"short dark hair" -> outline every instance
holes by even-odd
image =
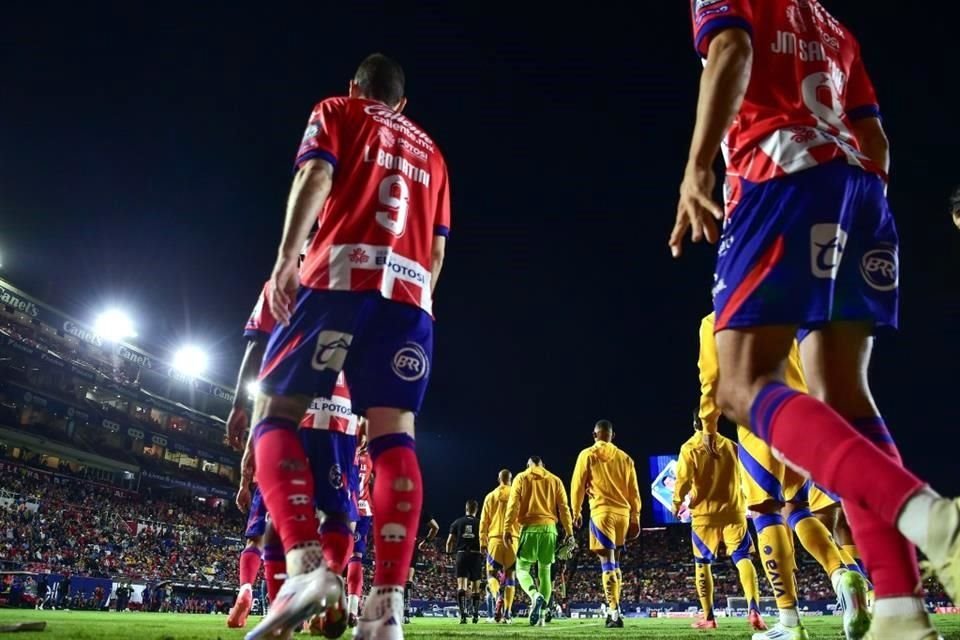
[[[595,425],[595,430],[598,430],[608,432],[613,432],[613,425],[611,421],[604,419],[600,419]]]
[[[478,501],[471,499],[466,502],[466,509],[468,513],[474,513],[478,510],[479,506]]]
[[[542,465],[542,460],[540,456],[532,455],[529,459],[533,464],[538,465]]]
[[[367,57],[359,66],[354,77],[354,81],[364,96],[371,99],[380,101],[392,107],[398,104],[405,95],[405,75],[399,63],[381,53],[374,53]]]
[[[505,469],[501,469],[498,475],[498,480],[503,483],[509,482],[508,480],[512,479],[512,473],[509,469],[503,468]]]

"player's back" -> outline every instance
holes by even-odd
[[[481,520],[485,522],[487,528],[485,532],[488,538],[495,538],[503,536],[506,511],[510,495],[510,487],[501,485],[496,488],[487,494],[484,500],[481,516]]]
[[[450,528],[456,535],[456,550],[460,552],[479,552],[480,548],[479,525],[479,521],[475,516],[469,515],[465,515],[456,520]]]
[[[707,450],[700,433],[695,433],[681,448],[681,457],[692,475],[692,487],[689,506],[695,524],[724,524],[741,518],[745,512],[744,500],[739,476],[737,446],[733,441],[719,434],[714,435],[716,453]]]
[[[695,0],[693,4],[695,45],[699,54],[706,58],[712,37],[727,27],[740,27],[752,35],[753,57],[751,79],[741,108],[728,132],[724,147],[729,174],[755,182],[798,171],[839,158],[874,171],[878,169],[858,151],[858,144],[850,129],[851,120],[879,113],[875,93],[861,61],[859,44],[851,33],[815,0]]]
[[[591,510],[610,509],[629,514],[631,507],[632,491],[636,487],[634,461],[623,451],[611,443],[598,440],[594,445],[582,451],[577,464],[578,469],[584,466],[588,479],[587,493]]]
[[[339,97],[324,100],[315,107],[297,157],[297,166],[313,158],[320,158],[335,165],[333,186],[319,218],[319,230],[311,245],[302,269],[302,283],[310,288],[357,291],[378,291],[386,298],[420,307],[431,313],[431,257],[435,235],[445,235],[449,226],[449,187],[445,161],[432,139],[415,123],[382,103],[366,99]]]

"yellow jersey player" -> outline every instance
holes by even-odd
[[[597,421],[593,431],[594,445],[579,453],[571,483],[571,508],[576,529],[582,525],[582,509],[584,498],[589,497],[590,517],[589,526],[590,550],[598,556],[602,570],[602,584],[609,610],[605,627],[612,628],[624,627],[619,607],[622,584],[622,573],[619,566],[619,553],[628,537],[633,538],[639,535],[641,502],[634,460],[613,444],[614,432],[612,423],[606,420]]]
[[[488,585],[490,593],[497,598],[494,620],[508,624],[512,622],[512,608],[515,592],[516,548],[504,541],[504,527],[506,511],[512,482],[512,473],[507,469],[502,469],[498,475],[498,486],[486,495],[482,505],[479,530],[481,549],[486,551]],[[503,591],[501,596],[501,586],[498,576],[501,571],[504,575]],[[514,530],[515,537],[519,535],[519,530]]]
[[[682,445],[677,466],[673,501],[675,514],[679,515],[688,494],[691,498],[687,507],[692,517],[691,537],[696,568],[696,587],[703,610],[703,618],[691,626],[698,629],[717,629],[714,611],[714,585],[711,566],[718,554],[721,542],[737,569],[748,606],[748,620],[754,630],[765,631],[767,627],[760,614],[758,578],[752,559],[754,549],[747,525],[746,514],[737,459],[737,444],[718,433],[704,433],[699,416],[694,415],[694,434]]]
[[[558,520],[568,538],[573,535],[572,522],[566,491],[562,482],[558,477],[547,470],[539,456],[530,456],[526,470],[517,475],[511,488],[504,525],[504,542],[512,548],[515,538],[513,531],[518,524],[521,528],[517,552],[517,575],[521,586],[531,599],[530,624],[543,626],[543,613],[552,592],[551,569],[556,557],[557,529]],[[537,564],[539,588],[535,587],[531,571],[532,564]]]
[[[738,425],[739,457],[747,508],[757,514],[754,520],[757,531],[762,563],[776,599],[780,617],[778,625],[764,633],[755,634],[754,640],[799,640],[809,638],[799,619],[797,587],[793,577],[796,569],[793,541],[787,525],[794,530],[802,545],[821,565],[830,577],[844,611],[844,630],[848,640],[862,639],[870,627],[870,618],[866,605],[866,582],[860,573],[849,571],[840,551],[824,525],[813,516],[807,504],[804,490],[807,479],[778,459],[768,445],[745,425]],[[715,435],[720,412],[715,400],[718,371],[717,351],[714,336],[714,313],[702,319],[700,330],[700,351],[698,364],[700,373],[701,395],[699,415],[706,433]],[[795,341],[788,360],[785,376],[788,386],[800,391],[807,391],[801,368],[798,347]],[[789,502],[788,521],[784,519],[783,510]]]

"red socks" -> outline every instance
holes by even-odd
[[[374,515],[375,566],[373,586],[397,586],[405,584],[413,554],[422,505],[423,491],[421,475],[413,438],[404,434],[391,434],[370,440],[369,449],[373,463],[373,472],[376,479],[372,493],[372,504]],[[258,457],[258,466],[263,463]]]
[[[293,422],[282,418],[266,417],[255,427],[255,437],[256,479],[274,526],[279,534],[286,550],[290,550],[304,543],[319,541],[314,503],[314,481],[308,462],[296,433],[297,425]]]
[[[268,597],[270,602],[274,602],[285,578],[279,578],[276,576],[284,576],[286,572],[285,556],[283,548],[279,545],[266,545],[263,552],[264,570]]]
[[[337,575],[342,575],[348,560],[352,556],[354,541],[353,533],[345,522],[327,519],[320,527],[321,545],[323,556],[328,568]]]
[[[845,512],[859,550],[875,586],[876,596],[880,598],[913,595],[919,595],[921,584],[916,548],[902,536],[895,527],[884,522],[871,512],[855,504],[844,503]],[[882,419],[877,417],[854,420],[853,424],[857,431],[872,442],[892,460],[902,466],[902,461],[893,440]]]
[[[360,558],[354,557],[350,559],[347,568],[347,583],[348,595],[362,596],[364,575],[363,574],[363,565]]]
[[[906,500],[924,486],[923,482],[902,467],[889,434],[879,418],[859,422],[869,438],[865,437],[826,404],[777,382],[763,388],[755,399],[751,411],[751,428],[793,465],[807,471],[815,481],[841,497],[859,549],[865,560],[878,597],[914,594],[920,581],[912,550],[896,529],[896,520]]]
[[[239,564],[239,582],[240,586],[248,584],[252,585],[256,580],[260,570],[261,564],[261,552],[256,546],[248,546],[240,553]]]

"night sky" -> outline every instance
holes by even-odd
[[[144,345],[160,352],[188,339],[209,347],[214,357],[214,378],[231,383],[242,351],[241,327],[275,258],[295,150],[314,102],[343,92],[359,60],[375,50],[396,57],[407,70],[408,116],[423,126],[446,152],[453,188],[453,228],[437,302],[437,342],[432,384],[419,424],[419,447],[427,481],[427,507],[445,524],[468,496],[482,500],[503,465],[518,471],[532,453],[566,479],[597,418],[611,419],[646,484],[646,455],[676,451],[689,433],[690,412],[697,399],[697,327],[710,305],[713,250],[697,246],[675,263],[666,248],[689,138],[700,66],[690,43],[688,2],[642,2],[643,24],[633,18],[640,9],[533,8],[485,3],[314,3],[254,11],[210,3],[125,5],[108,12],[18,5],[6,8],[0,31],[0,276],[86,320],[108,303],[131,309]],[[909,462],[945,492],[957,492],[957,364],[960,360],[960,234],[950,224],[945,201],[960,177],[957,78],[954,3],[912,14],[909,9],[885,10],[882,3],[824,3],[857,34],[880,97],[893,152],[891,198],[902,236],[902,332],[877,344],[873,374],[875,392]]]

